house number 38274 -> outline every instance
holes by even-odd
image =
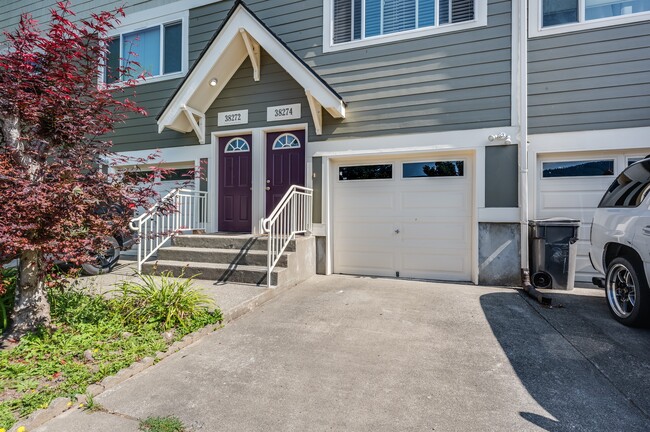
[[[301,104],[292,104],[290,105],[285,105],[269,107],[267,109],[267,121],[276,121],[294,119],[301,119]]]
[[[278,117],[283,117],[288,116],[293,114],[293,108],[278,108],[280,109],[275,109],[275,116]]]

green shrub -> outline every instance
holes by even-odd
[[[176,279],[170,272],[166,272],[157,280],[153,276],[140,274],[140,282],[128,281],[123,281],[118,284],[115,291],[117,295],[113,300],[114,304],[122,313],[127,323],[131,325],[142,325],[153,324],[164,330],[168,330],[175,327],[180,327],[186,330],[193,320],[206,323],[215,320],[214,313],[210,313],[208,308],[214,305],[214,301],[208,296],[193,288],[193,277],[182,279]],[[220,316],[216,317],[220,320]]]
[[[10,320],[10,314],[13,308],[15,295],[15,291],[18,274],[17,269],[13,268],[0,268],[0,275],[0,335],[9,326]]]

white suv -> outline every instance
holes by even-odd
[[[621,173],[607,190],[595,212],[591,230],[591,246],[589,254],[592,265],[598,272],[605,274],[605,278],[593,278],[594,284],[605,288],[608,306],[614,318],[625,325],[638,326],[650,323],[650,292],[648,275],[650,275],[650,193],[650,158],[646,157],[628,167]]]

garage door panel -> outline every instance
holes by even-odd
[[[407,211],[412,210],[416,210],[429,209],[436,212],[447,210],[457,211],[459,209],[467,209],[468,195],[463,191],[454,191],[434,192],[426,191],[410,191],[403,193],[401,202],[403,210]]]
[[[457,248],[466,249],[469,238],[469,233],[467,230],[467,220],[457,221],[437,221],[430,219],[426,219],[415,222],[401,222],[402,241],[411,244],[434,242],[443,246],[447,246],[455,244]]]
[[[395,259],[392,251],[382,252],[381,250],[373,252],[365,250],[361,253],[352,251],[338,251],[335,261],[335,267],[339,273],[343,273],[367,275],[390,276],[395,276]]]
[[[393,236],[394,232],[394,224],[383,222],[362,222],[345,220],[341,220],[334,229],[337,236],[344,236],[351,239],[367,239],[367,241],[371,241],[373,239],[385,240],[385,239]]]
[[[542,192],[542,205],[546,210],[557,209],[564,209],[581,211],[588,208],[591,209],[595,208],[598,204],[603,195],[605,188],[600,191],[586,192],[576,192],[573,194],[569,191],[564,190],[555,192]]]
[[[444,253],[441,251],[438,253],[426,253],[420,250],[420,251],[402,254],[402,270],[399,276],[408,277],[435,279],[458,280],[466,280],[466,274],[469,270],[466,267],[464,257],[460,255]]]
[[[395,208],[395,196],[386,193],[380,190],[373,191],[360,189],[362,190],[352,190],[348,193],[336,198],[340,201],[341,216],[345,216],[346,214],[353,215],[357,215],[360,211],[364,213],[371,210],[380,211],[393,211]]]

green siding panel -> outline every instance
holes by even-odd
[[[650,126],[650,43],[650,21],[632,24],[612,26],[598,29],[529,39],[529,130],[531,134]]]

